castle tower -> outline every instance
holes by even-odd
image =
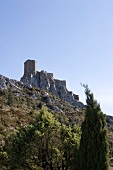
[[[37,69],[37,64],[35,60],[28,60],[24,62],[24,75],[29,75],[33,74],[34,75],[36,73]]]

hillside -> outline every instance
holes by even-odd
[[[28,123],[33,119],[35,115],[41,108],[43,106],[47,107],[49,111],[53,114],[57,120],[66,124],[71,123],[69,124],[74,124],[75,120],[77,124],[81,124],[81,122],[83,119],[83,110],[82,110],[78,107],[72,105],[60,98],[59,98],[52,94],[42,89],[33,87],[31,88],[26,87],[22,82],[14,80],[11,80],[3,76],[2,75],[2,80],[0,92],[0,114],[1,112],[0,119],[0,124],[1,134],[4,134],[4,136],[10,132],[14,131],[14,129],[18,126],[22,126]]]
[[[31,87],[26,87],[22,82],[14,80],[11,80],[1,75],[0,78],[0,143],[1,147],[3,147],[10,136],[12,134],[19,128],[21,128],[28,125],[33,121],[35,121],[36,115],[40,110],[42,106],[46,107],[49,113],[51,113],[58,122],[68,127],[68,126],[72,127],[76,124],[79,128],[81,125],[82,120],[83,122],[84,117],[84,113],[85,107],[81,109],[80,107],[76,106],[74,106],[60,98],[45,90],[39,88]],[[109,134],[110,153],[110,157],[113,157],[113,117],[111,116],[107,116],[107,126]]]

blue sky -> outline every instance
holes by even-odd
[[[25,60],[30,59],[36,60],[38,64],[38,70],[45,70],[48,72],[53,72],[55,78],[64,79],[67,81],[67,87],[75,93],[80,95],[80,100],[85,103],[85,97],[84,90],[81,86],[80,83],[88,84],[95,96],[95,97],[100,104],[103,112],[109,115],[113,115],[113,0],[50,0],[0,0],[0,73],[7,77],[19,80],[23,73],[23,64]]]

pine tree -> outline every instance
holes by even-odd
[[[86,109],[85,118],[81,128],[82,133],[81,138],[79,150],[79,156],[78,154],[79,159],[78,164],[79,162],[79,170],[109,170],[109,154],[108,139],[106,125],[106,117],[102,112],[100,106],[94,98],[93,93],[91,93],[87,85],[82,85],[85,87],[86,101],[87,104]]]

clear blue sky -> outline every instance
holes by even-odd
[[[67,80],[67,88],[80,95],[80,100],[85,103],[85,97],[84,90],[81,86],[80,83],[88,84],[101,106],[103,112],[110,115],[113,115],[113,0],[44,0],[0,0],[0,73],[7,77],[19,80],[23,73],[23,64],[26,59],[35,59],[38,63],[38,70],[45,70],[49,72],[53,72],[55,78],[63,79]]]

